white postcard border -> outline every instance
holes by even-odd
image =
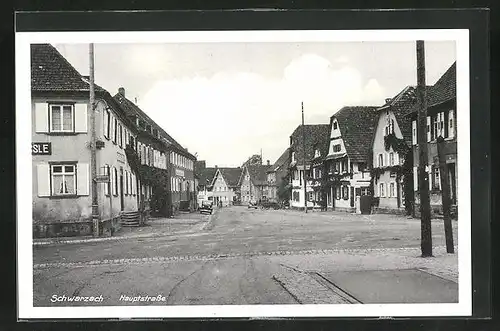
[[[445,29],[425,30],[398,30],[270,31],[211,31],[139,32],[135,31],[109,32],[17,32],[15,47],[16,97],[17,233],[18,318],[22,319],[73,318],[214,318],[229,317],[258,318],[281,317],[340,317],[421,316],[470,316],[472,312],[471,235],[470,185],[463,185],[470,183],[469,82],[469,31],[464,29],[450,30]],[[304,42],[411,41],[416,40],[435,41],[456,40],[457,80],[457,135],[458,175],[461,185],[458,190],[460,224],[458,228],[459,302],[455,304],[388,304],[346,305],[267,305],[149,306],[48,307],[33,307],[33,271],[31,207],[32,185],[31,128],[30,43],[144,43],[257,42]]]

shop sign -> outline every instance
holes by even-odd
[[[32,145],[32,155],[51,155],[51,142],[33,142]]]

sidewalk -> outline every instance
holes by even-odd
[[[150,218],[146,225],[139,227],[123,227],[111,237],[100,237],[96,238],[91,236],[77,237],[43,238],[37,239],[33,239],[33,246],[64,244],[73,244],[91,242],[116,241],[129,239],[150,238],[197,232],[201,231],[210,224],[213,215],[203,215],[196,212],[190,213],[182,212],[174,218]]]
[[[458,250],[456,246],[455,254],[447,254],[444,247],[434,247],[434,258],[421,258],[419,248],[411,248],[368,250],[357,250],[306,256],[294,255],[270,258],[286,269],[274,276],[282,286],[302,303],[435,303],[444,302],[449,303],[458,302]],[[321,293],[324,295],[311,295]]]

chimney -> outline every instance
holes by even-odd
[[[391,100],[391,98],[386,98],[385,101],[387,103],[389,103]]]
[[[267,160],[267,166],[270,166],[270,160]]]
[[[118,90],[118,93],[124,97],[125,97],[125,89],[122,87],[121,86]]]

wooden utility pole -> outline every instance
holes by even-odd
[[[453,238],[452,225],[450,215],[450,208],[451,204],[450,197],[450,190],[446,164],[446,156],[444,151],[444,147],[445,142],[443,137],[439,136],[437,140],[437,146],[439,162],[439,168],[441,187],[442,199],[442,203],[444,222],[444,226],[446,243],[446,247],[447,253],[454,253],[454,245]]]
[[[97,183],[96,179],[97,175],[96,148],[96,126],[95,103],[94,73],[94,45],[92,42],[89,46],[89,79],[90,101],[91,129],[91,141],[90,145],[91,151],[91,183],[92,205],[93,234],[95,238],[99,236],[99,217],[97,189]]]
[[[302,129],[303,149],[303,174],[304,194],[304,205],[305,213],[307,213],[307,195],[306,168],[306,151],[305,136],[304,115],[304,111],[303,102],[301,102],[302,114]]]
[[[418,39],[416,43],[417,69],[417,89],[418,111],[418,154],[419,160],[418,175],[420,199],[421,229],[421,247],[422,257],[428,257],[432,256],[432,233],[430,211],[429,184],[429,178],[426,169],[428,162],[427,139],[427,120],[426,80],[425,73],[425,58],[424,41]]]

